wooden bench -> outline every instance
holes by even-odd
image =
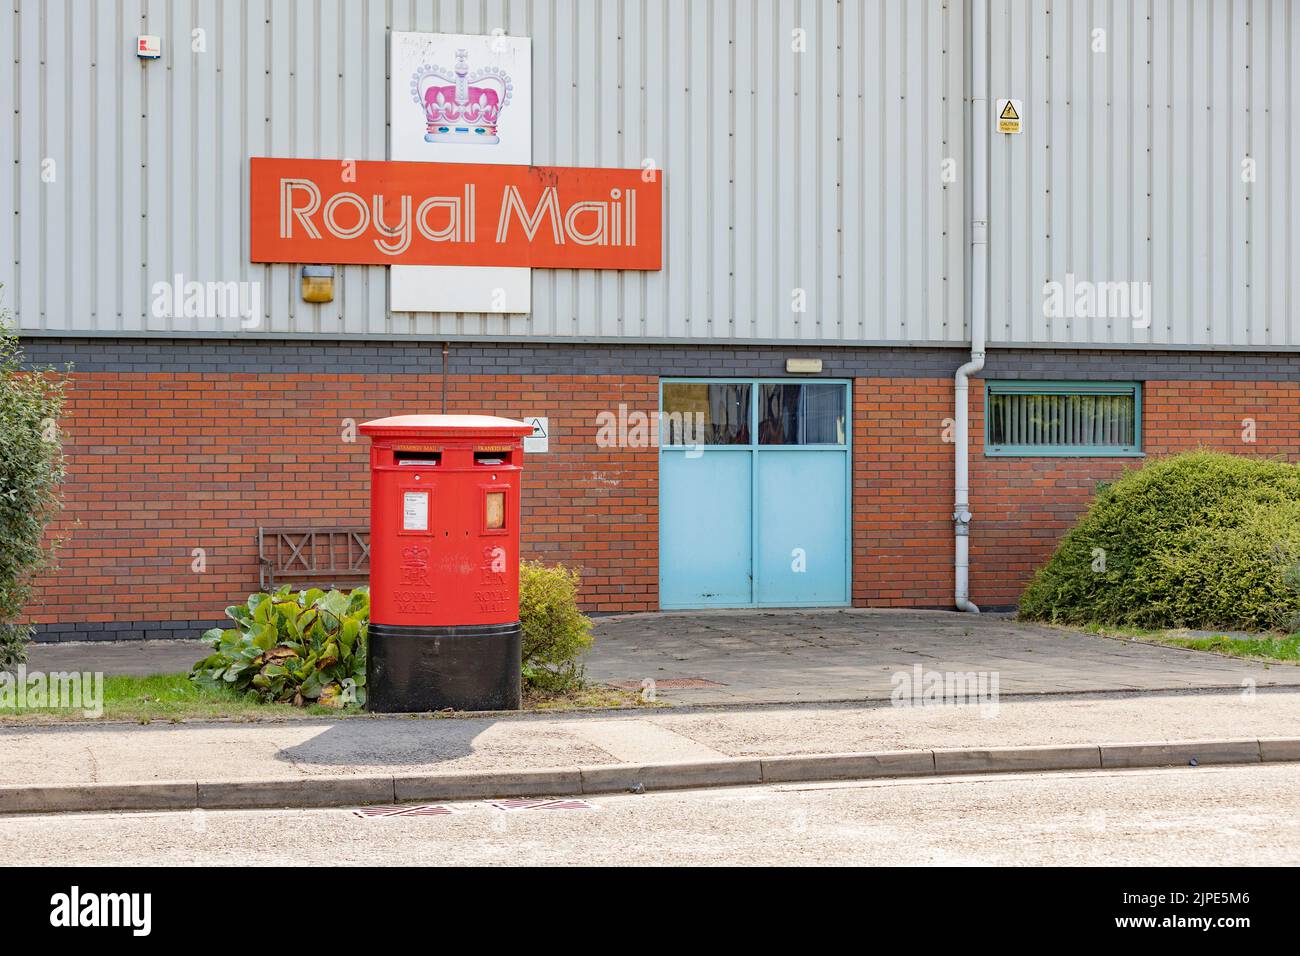
[[[268,592],[285,583],[298,582],[324,588],[346,589],[368,583],[370,556],[369,530],[365,528],[283,528],[258,526],[257,541],[261,590]]]

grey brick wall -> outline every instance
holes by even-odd
[[[704,376],[782,376],[788,357],[823,358],[825,377],[950,377],[967,356],[964,349],[939,347],[727,346],[452,342],[449,354],[450,374],[558,374]],[[441,370],[441,343],[276,340],[242,341],[192,339],[31,337],[23,340],[26,357],[32,365],[72,365],[81,372],[253,373],[392,374],[436,373]],[[1119,380],[1300,380],[1300,353],[1259,352],[1024,349],[990,350],[984,378]]]
[[[154,639],[197,639],[209,628],[229,625],[230,621],[223,619],[219,620],[120,622],[72,622],[35,625],[34,640],[39,643]]]

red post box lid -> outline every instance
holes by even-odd
[[[401,415],[371,421],[359,425],[359,431],[373,438],[432,437],[462,438],[482,436],[492,438],[519,438],[532,434],[533,428],[529,425],[519,421],[494,416],[476,415]]]

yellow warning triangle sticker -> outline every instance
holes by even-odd
[[[1012,102],[1008,100],[999,117],[1000,120],[1019,120],[1020,118],[1014,107]]]

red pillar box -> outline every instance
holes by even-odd
[[[521,422],[488,416],[408,415],[362,423],[359,431],[371,438],[371,615],[368,662],[368,707],[375,712],[421,712],[449,708],[469,710],[515,709],[520,706],[521,635],[518,606],[519,521],[523,439],[532,429]]]

